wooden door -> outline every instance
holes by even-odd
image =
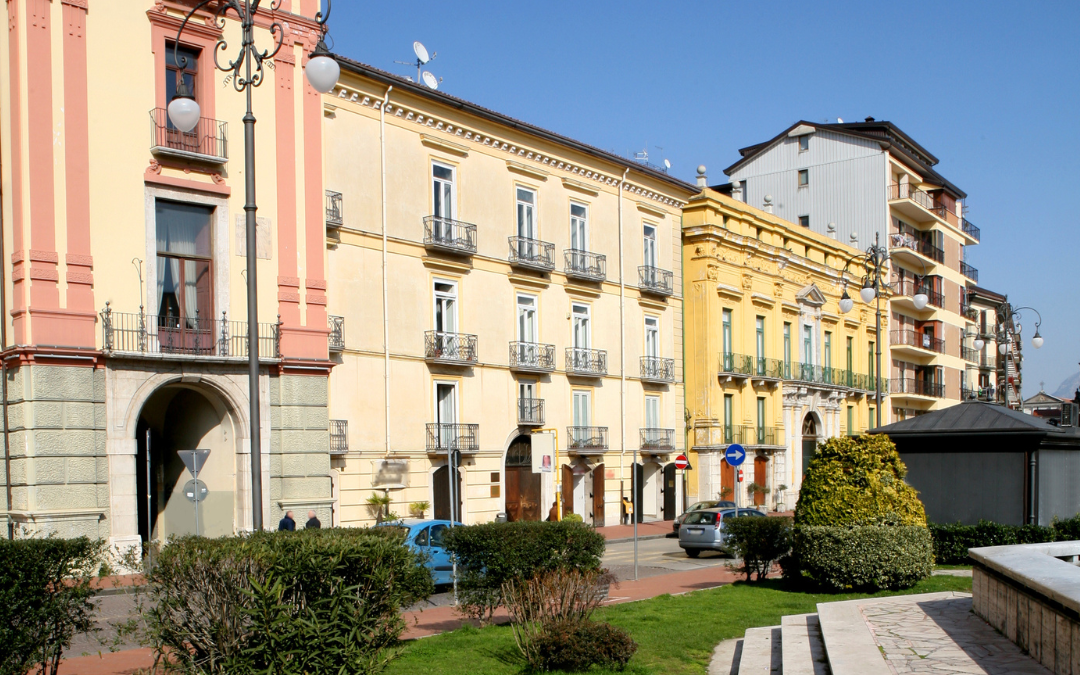
[[[574,496],[574,487],[573,483],[574,479],[573,469],[568,465],[562,465],[561,470],[561,477],[562,513],[565,517],[566,514],[575,513]]]
[[[758,456],[754,458],[754,482],[758,485],[765,486],[767,478],[767,458]],[[761,492],[755,492],[753,496],[754,504],[759,507],[765,503],[765,494]]]
[[[721,493],[715,498],[733,501],[735,492],[735,469],[725,460],[721,460]]]
[[[634,509],[633,516],[637,523],[643,522],[644,498],[644,493],[643,484],[644,480],[643,465],[639,463],[633,464],[632,499]]]
[[[594,526],[601,527],[605,525],[605,505],[604,498],[605,494],[604,479],[604,464],[599,464],[593,471],[592,493],[593,507],[593,522]]]
[[[434,506],[433,510],[434,520],[451,520],[450,505],[451,504],[449,478],[449,470],[448,466],[442,466],[432,473]],[[456,514],[458,521],[461,517],[461,482],[459,473],[456,488],[458,506]]]
[[[674,463],[670,463],[663,467],[663,520],[673,520],[676,516],[676,480],[677,475],[676,468]]]

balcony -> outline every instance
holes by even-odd
[[[347,420],[330,420],[329,434],[330,450],[330,456],[341,456],[347,454],[349,449],[348,440],[348,424]]]
[[[325,194],[326,205],[325,222],[327,229],[333,229],[339,228],[343,225],[342,208],[343,193],[327,190]]]
[[[191,132],[183,132],[168,123],[166,108],[156,108],[150,111],[152,139],[151,152],[156,155],[170,156],[185,159],[191,159],[214,164],[223,164],[228,160],[227,147],[227,122],[202,117]]]
[[[522,372],[550,372],[555,369],[554,352],[554,345],[515,341],[509,344],[509,366],[511,370]]]
[[[661,296],[669,296],[673,294],[673,272],[661,269],[651,266],[639,266],[639,290]]]
[[[749,447],[780,447],[784,446],[784,438],[783,429],[779,427],[758,426],[742,425],[735,428],[740,444]]]
[[[522,237],[512,236],[508,238],[509,244],[509,261],[511,265],[550,273],[554,268],[554,245],[548,242]]]
[[[750,379],[755,383],[759,382],[764,383],[777,382],[783,379],[785,370],[783,361],[777,359],[773,359],[761,357],[754,357],[754,369]]]
[[[730,353],[721,353],[719,356],[719,374],[721,378],[730,379],[745,379],[754,375],[754,358],[746,355]]]
[[[594,253],[574,249],[564,250],[564,269],[567,277],[586,281],[598,282],[606,280],[606,256]]]
[[[126,355],[156,358],[173,358],[184,360],[189,358],[224,359],[243,361],[248,358],[248,322],[228,321],[224,312],[221,319],[193,318],[114,312],[107,301],[106,308],[100,313],[103,335],[103,351],[115,356]],[[257,327],[259,359],[281,359],[279,324],[261,323]]]
[[[479,450],[478,435],[478,424],[427,423],[426,428],[426,449],[429,454],[446,454],[450,451],[456,451],[464,453],[474,453]]]
[[[674,372],[674,359],[650,356],[642,356],[640,364],[640,376],[643,381],[658,383],[671,383],[675,381]]]
[[[345,347],[344,334],[344,317],[340,316],[328,315],[328,325],[329,329],[328,342],[328,347],[330,352],[339,352],[343,351]]]
[[[979,280],[979,274],[978,269],[970,265],[965,262],[961,261],[960,266],[960,273],[977,284]]]
[[[601,377],[607,374],[606,351],[602,350],[570,347],[565,350],[565,369],[567,374],[585,377]]]
[[[945,385],[943,384],[916,378],[894,378],[891,383],[891,392],[895,395],[908,395],[941,398],[945,397]]]
[[[477,363],[477,337],[473,335],[433,331],[425,331],[425,359],[430,362],[454,365],[471,365]]]
[[[545,408],[543,399],[533,398],[519,398],[517,401],[517,420],[519,425],[526,426],[542,426],[545,422]]]
[[[908,347],[940,353],[945,353],[945,341],[940,338],[935,338],[928,334],[913,330],[895,330],[890,332],[890,346],[894,348],[898,347],[905,351],[903,348]]]
[[[934,291],[928,283],[919,284],[914,278],[901,278],[895,283],[896,295],[894,302],[898,302],[903,308],[915,311],[921,311],[916,308],[911,298],[918,293],[923,293],[928,297],[927,307],[944,308],[944,295],[940,292]]]
[[[962,221],[962,232],[977,242],[981,242],[981,232],[979,228],[965,218]]]
[[[994,402],[996,400],[993,389],[988,387],[984,388],[975,388],[961,387],[961,400],[968,401]]]
[[[918,257],[910,254],[911,251],[937,263],[944,263],[944,251],[931,243],[924,238],[925,233],[905,225],[902,225],[890,234],[890,254],[902,260],[911,259],[916,265],[925,262]]]
[[[576,454],[602,454],[608,450],[608,428],[596,426],[571,426],[567,428],[568,433],[567,450]]]
[[[475,254],[477,249],[476,234],[476,225],[438,216],[428,216],[423,219],[424,225],[424,243],[426,248],[441,250],[463,255],[470,255]]]
[[[660,453],[660,454],[672,452],[674,449],[674,438],[675,430],[662,428],[640,428],[640,449],[644,452]]]
[[[961,349],[961,353],[963,360],[972,363],[979,363],[980,351],[973,348],[963,347]]]

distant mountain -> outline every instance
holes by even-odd
[[[1054,396],[1071,400],[1076,391],[1077,387],[1080,386],[1080,372],[1077,372],[1065,379],[1061,384],[1053,393]]]

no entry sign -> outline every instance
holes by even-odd
[[[675,467],[680,470],[685,469],[689,467],[689,463],[687,457],[681,454],[676,457],[675,462]]]

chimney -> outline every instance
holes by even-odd
[[[1077,419],[1078,407],[1076,403],[1068,402],[1064,402],[1062,406],[1060,421],[1060,427],[1072,427],[1077,425]]]
[[[764,195],[764,205],[763,207],[764,211],[771,214],[773,206],[772,205],[772,195]]]
[[[707,187],[706,165],[699,165],[697,168],[697,173],[698,175],[696,181],[698,187],[703,188]]]
[[[874,117],[870,116],[867,116],[864,121],[868,123],[871,123],[876,121]]]

